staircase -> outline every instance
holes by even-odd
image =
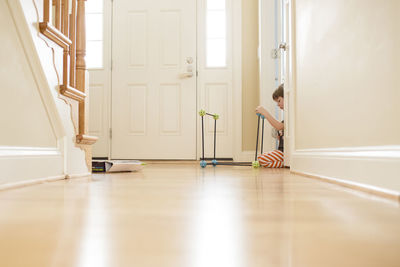
[[[86,84],[86,64],[85,60],[86,50],[85,0],[43,0],[43,21],[39,23],[40,32],[63,49],[63,64],[62,77],[60,83],[60,93],[67,98],[76,102],[71,105],[72,110],[72,114],[77,114],[77,116],[72,116],[77,129],[76,138],[76,143],[80,145],[87,145],[84,147],[86,154],[86,161],[90,166],[91,158],[91,149],[87,149],[99,139],[93,136],[88,136],[88,104]]]

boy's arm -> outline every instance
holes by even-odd
[[[264,116],[268,121],[275,129],[279,131],[280,130],[284,129],[284,123],[277,121],[266,109],[261,106],[258,106],[256,109],[256,113],[258,113]]]

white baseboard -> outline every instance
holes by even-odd
[[[0,146],[0,159],[3,158],[19,157],[24,156],[47,157],[45,156],[60,156],[61,152],[57,148],[49,147],[22,147],[4,146]]]
[[[92,174],[88,172],[89,173],[77,174],[70,174],[66,175],[66,179],[73,179],[77,178],[90,177]]]
[[[0,149],[0,168],[1,172],[0,179],[0,185],[9,186],[9,185],[30,184],[34,181],[40,180],[44,177],[62,177],[65,178],[64,171],[64,158],[60,151],[56,148],[25,147],[6,147],[2,146]],[[44,178],[47,179],[51,178]]]
[[[292,154],[291,163],[291,171],[308,176],[317,177],[322,179],[365,191],[378,193],[380,195],[390,195],[396,198],[400,197],[400,146],[383,146],[379,147],[359,147],[345,148],[317,149],[297,150]]]
[[[5,190],[18,188],[27,186],[39,184],[49,182],[66,179],[65,175],[61,175],[57,176],[44,178],[33,179],[29,180],[25,180],[17,182],[13,182],[2,184],[0,186],[0,191]]]

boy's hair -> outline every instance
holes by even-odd
[[[280,97],[282,97],[283,99],[284,95],[284,84],[281,84],[274,92],[272,96],[273,100],[277,100]]]

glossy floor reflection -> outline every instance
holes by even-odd
[[[400,209],[398,203],[300,176],[290,174],[288,170],[254,170],[248,167],[232,167],[224,166],[202,169],[196,164],[150,164],[140,173],[98,174],[91,178],[67,180],[0,192],[0,267],[34,267],[61,266],[76,267],[245,267],[290,266],[302,267],[359,266],[400,267]]]

